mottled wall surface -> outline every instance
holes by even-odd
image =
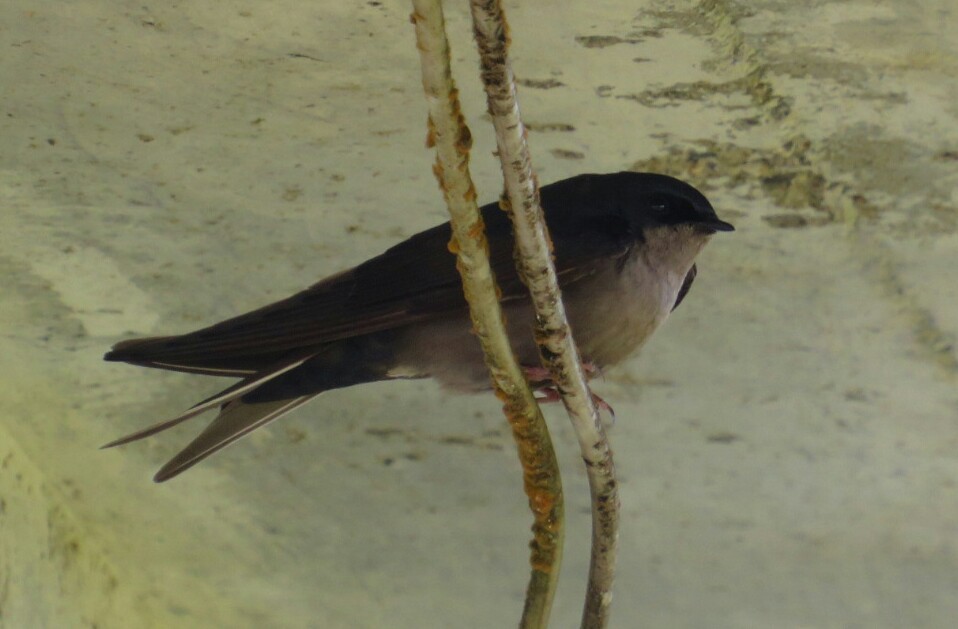
[[[401,3],[182,3],[174,6],[95,0],[44,5],[13,0],[0,5],[4,47],[0,70],[0,403],[0,627],[492,627],[514,625],[522,608],[529,523],[511,436],[492,396],[452,397],[425,381],[397,382],[332,392],[166,485],[151,484],[151,473],[199,429],[199,421],[122,450],[97,451],[109,439],[174,414],[217,389],[217,381],[101,363],[105,348],[128,336],[183,332],[283,297],[445,218],[424,144],[425,111],[408,5]],[[690,296],[642,354],[594,384],[619,415],[611,434],[622,483],[622,543],[613,627],[952,627],[958,610],[958,351],[958,8],[951,2],[649,1],[509,4],[521,103],[542,182],[578,173],[636,169],[671,173],[697,184],[738,231],[709,245]],[[577,624],[588,560],[588,499],[573,437],[560,408],[548,410],[564,468],[570,526],[554,626]],[[472,162],[482,200],[495,199],[500,185],[464,4],[446,2],[458,80],[476,144]]]

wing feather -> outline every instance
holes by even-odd
[[[180,336],[124,341],[107,354],[107,360],[119,360],[149,366],[203,373],[244,375],[280,361],[291,352],[314,348],[345,338],[395,328],[438,317],[463,315],[468,311],[454,257],[448,250],[451,231],[446,223],[413,236],[353,269],[334,275],[286,299],[198,331]],[[623,222],[590,196],[590,187],[575,183],[578,177],[542,188],[542,199],[549,225],[557,245],[555,258],[561,285],[566,286],[593,273],[602,258],[625,255],[633,239]],[[510,220],[495,202],[482,207],[492,265],[504,302],[529,298],[514,266]]]
[[[273,368],[261,372],[240,381],[212,396],[196,404],[181,414],[171,419],[159,422],[103,445],[100,449],[106,449],[122,445],[148,437],[172,427],[215,407],[226,404],[252,391],[268,381],[296,368],[303,364],[310,356],[286,362]]]

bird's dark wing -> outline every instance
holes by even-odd
[[[453,254],[449,253],[450,228],[447,223],[417,234],[353,269],[334,275],[291,297],[259,309],[182,336],[137,339],[118,343],[105,358],[148,366],[216,375],[249,375],[288,356],[341,339],[409,325],[423,320],[465,313],[467,308]],[[542,189],[543,203],[555,246],[556,267],[563,287],[593,273],[601,260],[625,254],[632,242],[623,222],[612,215],[598,215],[587,206],[588,199],[570,198],[568,191],[547,186]],[[528,298],[527,290],[518,277],[513,260],[513,243],[509,218],[494,202],[481,208],[488,236],[490,259],[504,302]]]
[[[693,264],[684,279],[679,291],[675,302],[672,308],[673,311],[679,306],[688,293],[697,274],[697,268],[695,264]]]

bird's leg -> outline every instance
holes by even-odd
[[[602,376],[602,369],[596,364],[590,361],[586,361],[582,363],[584,371],[588,379],[592,380],[591,379],[598,376]]]
[[[552,383],[550,372],[545,368],[540,366],[534,367],[524,366],[523,371],[535,390],[538,402],[547,403],[553,403],[561,400],[561,396],[558,390]],[[607,412],[611,418],[611,425],[615,425],[616,417],[613,407],[598,395],[590,391],[593,401],[599,410]],[[584,362],[583,366],[588,379],[600,374],[601,370],[598,366],[590,362]]]
[[[545,367],[539,366],[523,366],[522,369],[528,382],[535,388],[535,385],[541,383],[551,383],[551,373]]]
[[[523,366],[522,369],[528,381],[534,384],[542,382],[551,382],[551,373],[545,367],[539,366]],[[601,367],[590,361],[583,361],[582,365],[586,376],[590,380],[597,376],[601,375]]]

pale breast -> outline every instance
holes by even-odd
[[[695,256],[708,238],[679,229],[664,228],[646,231],[644,246],[638,246],[627,260],[610,259],[600,262],[594,273],[575,282],[563,291],[563,301],[582,359],[602,368],[617,364],[636,352],[668,317]],[[460,390],[479,390],[489,387],[489,379],[479,344],[471,332],[471,323],[466,315],[416,324],[401,331],[395,340],[395,368],[389,372],[392,377],[434,377],[447,387]],[[525,300],[507,304],[504,309],[506,322],[517,359],[522,365],[535,366],[541,364],[533,338],[534,315],[530,303]]]
[[[667,318],[676,299],[685,276],[649,267],[640,256],[633,257],[620,269],[611,267],[590,282],[587,291],[570,292],[566,299],[574,334],[584,358],[602,367],[614,365],[635,353]]]

